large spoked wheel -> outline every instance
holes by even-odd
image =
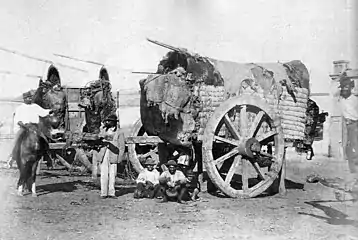
[[[144,143],[128,144],[128,150],[130,162],[132,163],[133,167],[137,173],[140,173],[144,168],[142,164],[143,164],[147,156],[151,156],[158,161],[159,161],[158,150],[158,144],[153,143],[149,143],[143,142]],[[133,127],[130,133],[130,136],[148,136],[142,124],[141,119],[138,119],[133,126]]]
[[[208,174],[212,182],[226,195],[234,198],[243,197],[254,197],[259,195],[268,189],[277,177],[282,167],[284,152],[284,140],[281,126],[280,119],[269,105],[260,98],[252,96],[242,96],[230,99],[224,102],[216,109],[206,125],[203,138],[203,159]]]

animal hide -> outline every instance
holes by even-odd
[[[179,119],[179,114],[183,109],[186,105],[190,99],[191,93],[188,86],[186,84],[182,79],[174,75],[167,76],[167,81],[164,87],[164,95],[161,109],[163,117],[166,123],[168,122],[168,116],[174,116],[175,119]]]

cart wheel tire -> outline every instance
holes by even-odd
[[[140,159],[140,155],[138,152],[138,145],[140,144],[127,144],[128,146],[129,159],[134,168],[137,173],[140,173],[144,168],[141,163]],[[140,117],[134,124],[129,135],[134,137],[137,136],[142,136],[146,134],[146,133],[144,129]],[[158,155],[157,151],[157,147],[151,150],[154,155]],[[141,156],[143,156],[149,153],[149,151],[147,151]],[[143,143],[142,146],[146,147],[145,143]],[[153,145],[148,145],[148,147],[152,146]]]
[[[204,163],[209,177],[216,187],[224,194],[233,198],[246,198],[255,197],[261,194],[269,188],[277,177],[282,167],[284,155],[284,139],[280,119],[273,109],[261,98],[254,96],[246,96],[244,95],[227,100],[217,107],[206,125],[204,133],[202,150]],[[257,140],[260,149],[255,151],[255,158],[251,157],[246,154],[247,150],[242,150],[242,146],[249,142],[248,138]],[[249,170],[250,165],[253,170],[253,172],[259,176],[261,181],[250,187]],[[240,164],[242,166],[241,177],[241,190],[231,182],[238,171]],[[262,156],[268,157],[270,163],[266,174],[258,164],[258,160],[253,159],[266,159]],[[274,144],[274,149],[271,154],[266,154],[261,150],[261,146],[270,143]],[[223,165],[227,163],[230,164],[231,159],[232,161],[225,178],[222,172]],[[263,119],[270,130],[259,132],[263,127]],[[249,127],[247,118],[251,116],[255,116]],[[223,138],[222,127],[226,129]],[[239,112],[240,116],[233,120],[230,118],[236,117]],[[226,153],[228,146],[233,148]],[[231,136],[230,140],[227,136]],[[248,148],[252,148],[252,144]],[[248,110],[253,112],[247,112]],[[249,115],[255,113],[255,115]]]

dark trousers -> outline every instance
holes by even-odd
[[[157,197],[160,192],[161,187],[159,184],[153,185],[150,186],[144,183],[138,183],[137,186],[134,196],[136,198],[152,198]]]
[[[346,122],[347,132],[346,155],[349,163],[349,168],[351,173],[358,173],[358,121],[350,121],[346,119],[345,122]]]
[[[190,198],[188,190],[185,184],[178,185],[174,187],[174,188],[177,193],[176,197],[171,197],[167,195],[166,190],[170,189],[169,188],[169,186],[165,183],[161,184],[160,183],[163,199],[165,201],[176,201],[180,202],[183,201],[188,201]]]

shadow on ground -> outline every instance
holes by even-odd
[[[115,190],[116,188],[116,193],[115,193],[117,197],[122,196],[128,194],[133,194],[136,188],[135,186],[130,186],[126,187],[122,186],[118,187],[116,185]]]
[[[342,212],[331,207],[325,206],[319,203],[330,202],[334,202],[332,201],[308,201],[310,202],[305,202],[305,203],[323,211],[326,216],[327,217],[308,213],[300,212],[297,214],[310,216],[312,217],[323,220],[327,223],[333,225],[349,225],[358,228],[358,221],[349,219],[346,218],[350,217],[346,214]]]
[[[278,193],[279,183],[279,179],[276,179],[272,185],[265,191],[256,198],[271,196],[272,196]],[[207,185],[208,191],[210,194],[220,198],[228,198],[228,197],[221,193],[212,182],[210,179],[206,179],[207,181]],[[304,185],[303,183],[299,183],[288,179],[285,179],[285,185],[286,189],[304,190]],[[241,190],[242,188],[242,179],[241,175],[234,174],[232,182],[231,180],[231,185],[234,189]],[[260,182],[260,180],[256,178],[250,178],[249,180],[248,178],[249,187],[253,187],[254,186]]]
[[[88,181],[76,180],[78,181],[63,182],[59,183],[55,183],[40,185],[37,188],[37,192],[39,196],[57,192],[72,192],[77,190],[83,188],[87,191],[98,190],[100,190],[100,185],[96,182]],[[128,186],[116,184],[116,196],[122,196],[127,194],[134,193],[135,189],[135,186]]]

